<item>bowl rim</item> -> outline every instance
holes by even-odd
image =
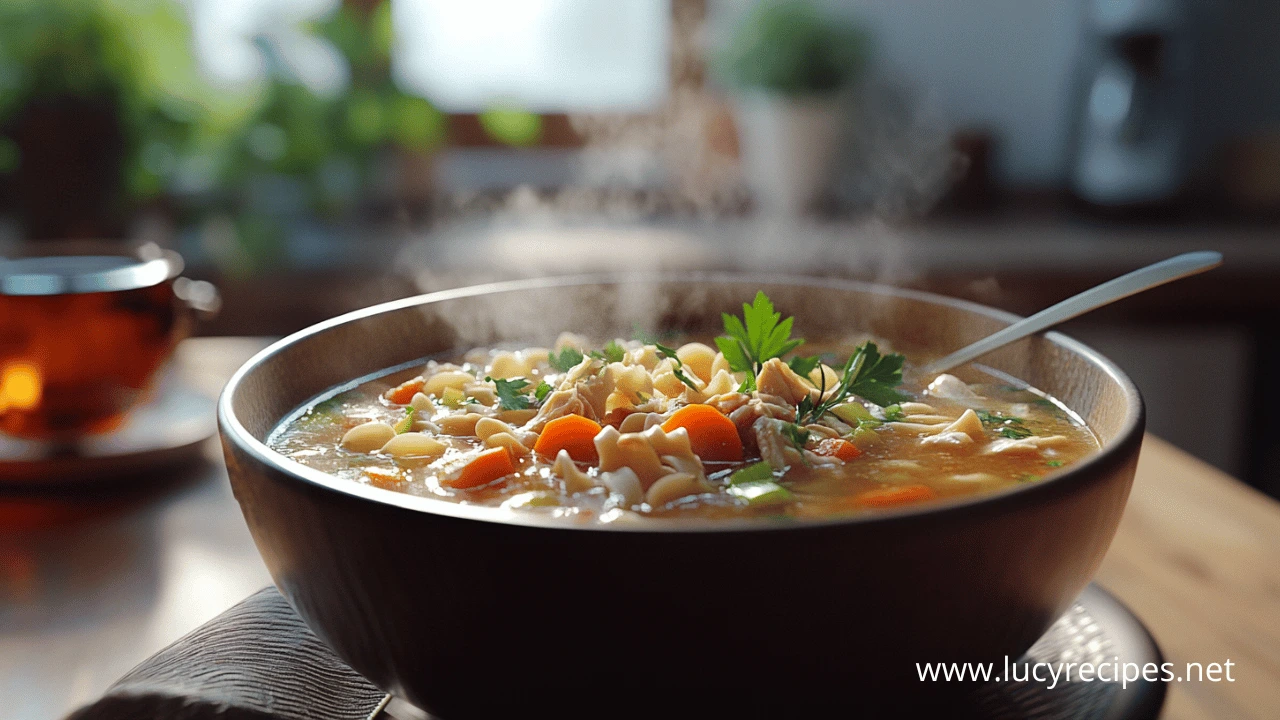
[[[1097,453],[1042,480],[935,504],[916,505],[859,515],[812,519],[739,518],[735,519],[649,518],[641,522],[609,523],[581,522],[508,508],[465,504],[410,494],[345,480],[284,457],[253,436],[237,418],[231,404],[242,382],[251,373],[285,349],[337,327],[388,312],[445,301],[509,292],[592,285],[717,282],[782,284],[865,292],[944,305],[1011,323],[1022,318],[1016,314],[969,301],[929,292],[856,280],[787,274],[724,272],[663,272],[629,273],[616,272],[566,275],[486,283],[412,296],[349,312],[304,328],[270,344],[245,362],[224,386],[216,407],[221,438],[271,470],[318,490],[431,516],[559,531],[664,533],[791,532],[854,525],[858,526],[921,521],[936,522],[975,512],[1003,512],[1011,507],[1063,494],[1123,463],[1141,442],[1145,420],[1145,406],[1138,388],[1116,364],[1086,345],[1054,330],[1044,333],[1045,339],[1079,355],[1100,368],[1121,387],[1127,400],[1125,424],[1112,442]]]

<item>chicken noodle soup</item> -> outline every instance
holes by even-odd
[[[792,336],[792,326],[760,292],[739,317],[725,315],[725,334],[709,343],[619,338],[600,344],[566,331],[550,348],[481,348],[444,361],[430,360],[422,370],[391,374],[333,394],[295,413],[272,434],[268,444],[290,459],[354,482],[456,502],[508,507],[601,523],[656,517],[821,517],[862,513],[983,493],[1039,480],[1099,450],[1094,434],[1063,406],[1031,389],[995,382],[971,385],[950,374],[918,378],[905,358],[874,342],[807,343]]]

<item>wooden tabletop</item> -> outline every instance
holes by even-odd
[[[135,664],[269,582],[229,490],[216,442],[210,441],[204,466],[193,467],[186,477],[129,495],[69,524],[32,530],[0,529],[0,720],[53,719],[92,699]],[[1233,663],[1234,682],[1186,682],[1170,684],[1165,719],[1280,718],[1280,505],[1155,437],[1147,436],[1130,501],[1117,536],[1096,578],[1142,617],[1171,663]],[[265,343],[259,339],[193,339],[178,350],[177,369],[193,384],[214,395],[235,368]],[[0,510],[41,500],[0,490]]]
[[[1117,535],[1095,579],[1129,606],[1146,623],[1168,660],[1183,668],[1187,662],[1233,662],[1235,682],[1187,682],[1170,684],[1163,719],[1280,718],[1280,504],[1152,435],[1145,439],[1131,496]]]

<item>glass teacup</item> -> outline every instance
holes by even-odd
[[[180,277],[182,262],[179,255],[150,243],[136,248],[82,244],[36,245],[23,256],[0,257],[0,432],[24,438],[68,441],[85,434],[106,432],[118,427],[128,410],[143,398],[157,372],[179,341],[191,333],[194,307],[216,303],[216,294],[207,283],[199,283],[193,294],[192,281]]]

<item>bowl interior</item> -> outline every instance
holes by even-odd
[[[923,293],[847,281],[731,275],[687,275],[683,276],[554,278],[466,288],[388,303],[336,318],[282,340],[248,363],[227,387],[229,408],[236,421],[257,441],[263,442],[283,417],[315,396],[356,379],[435,354],[504,342],[521,342],[549,346],[560,332],[568,329],[594,338],[629,337],[638,330],[712,334],[721,330],[720,312],[736,312],[760,290],[766,291],[780,312],[796,317],[793,335],[811,338],[844,337],[866,332],[886,339],[895,350],[930,355],[949,352],[1008,325],[1016,316],[979,305]],[[1112,363],[1086,347],[1057,333],[1019,341],[984,357],[980,364],[1024,381],[1064,402],[1090,425],[1105,447],[1122,437],[1136,423],[1141,411],[1137,389]],[[957,371],[970,380],[991,379],[973,368]]]

